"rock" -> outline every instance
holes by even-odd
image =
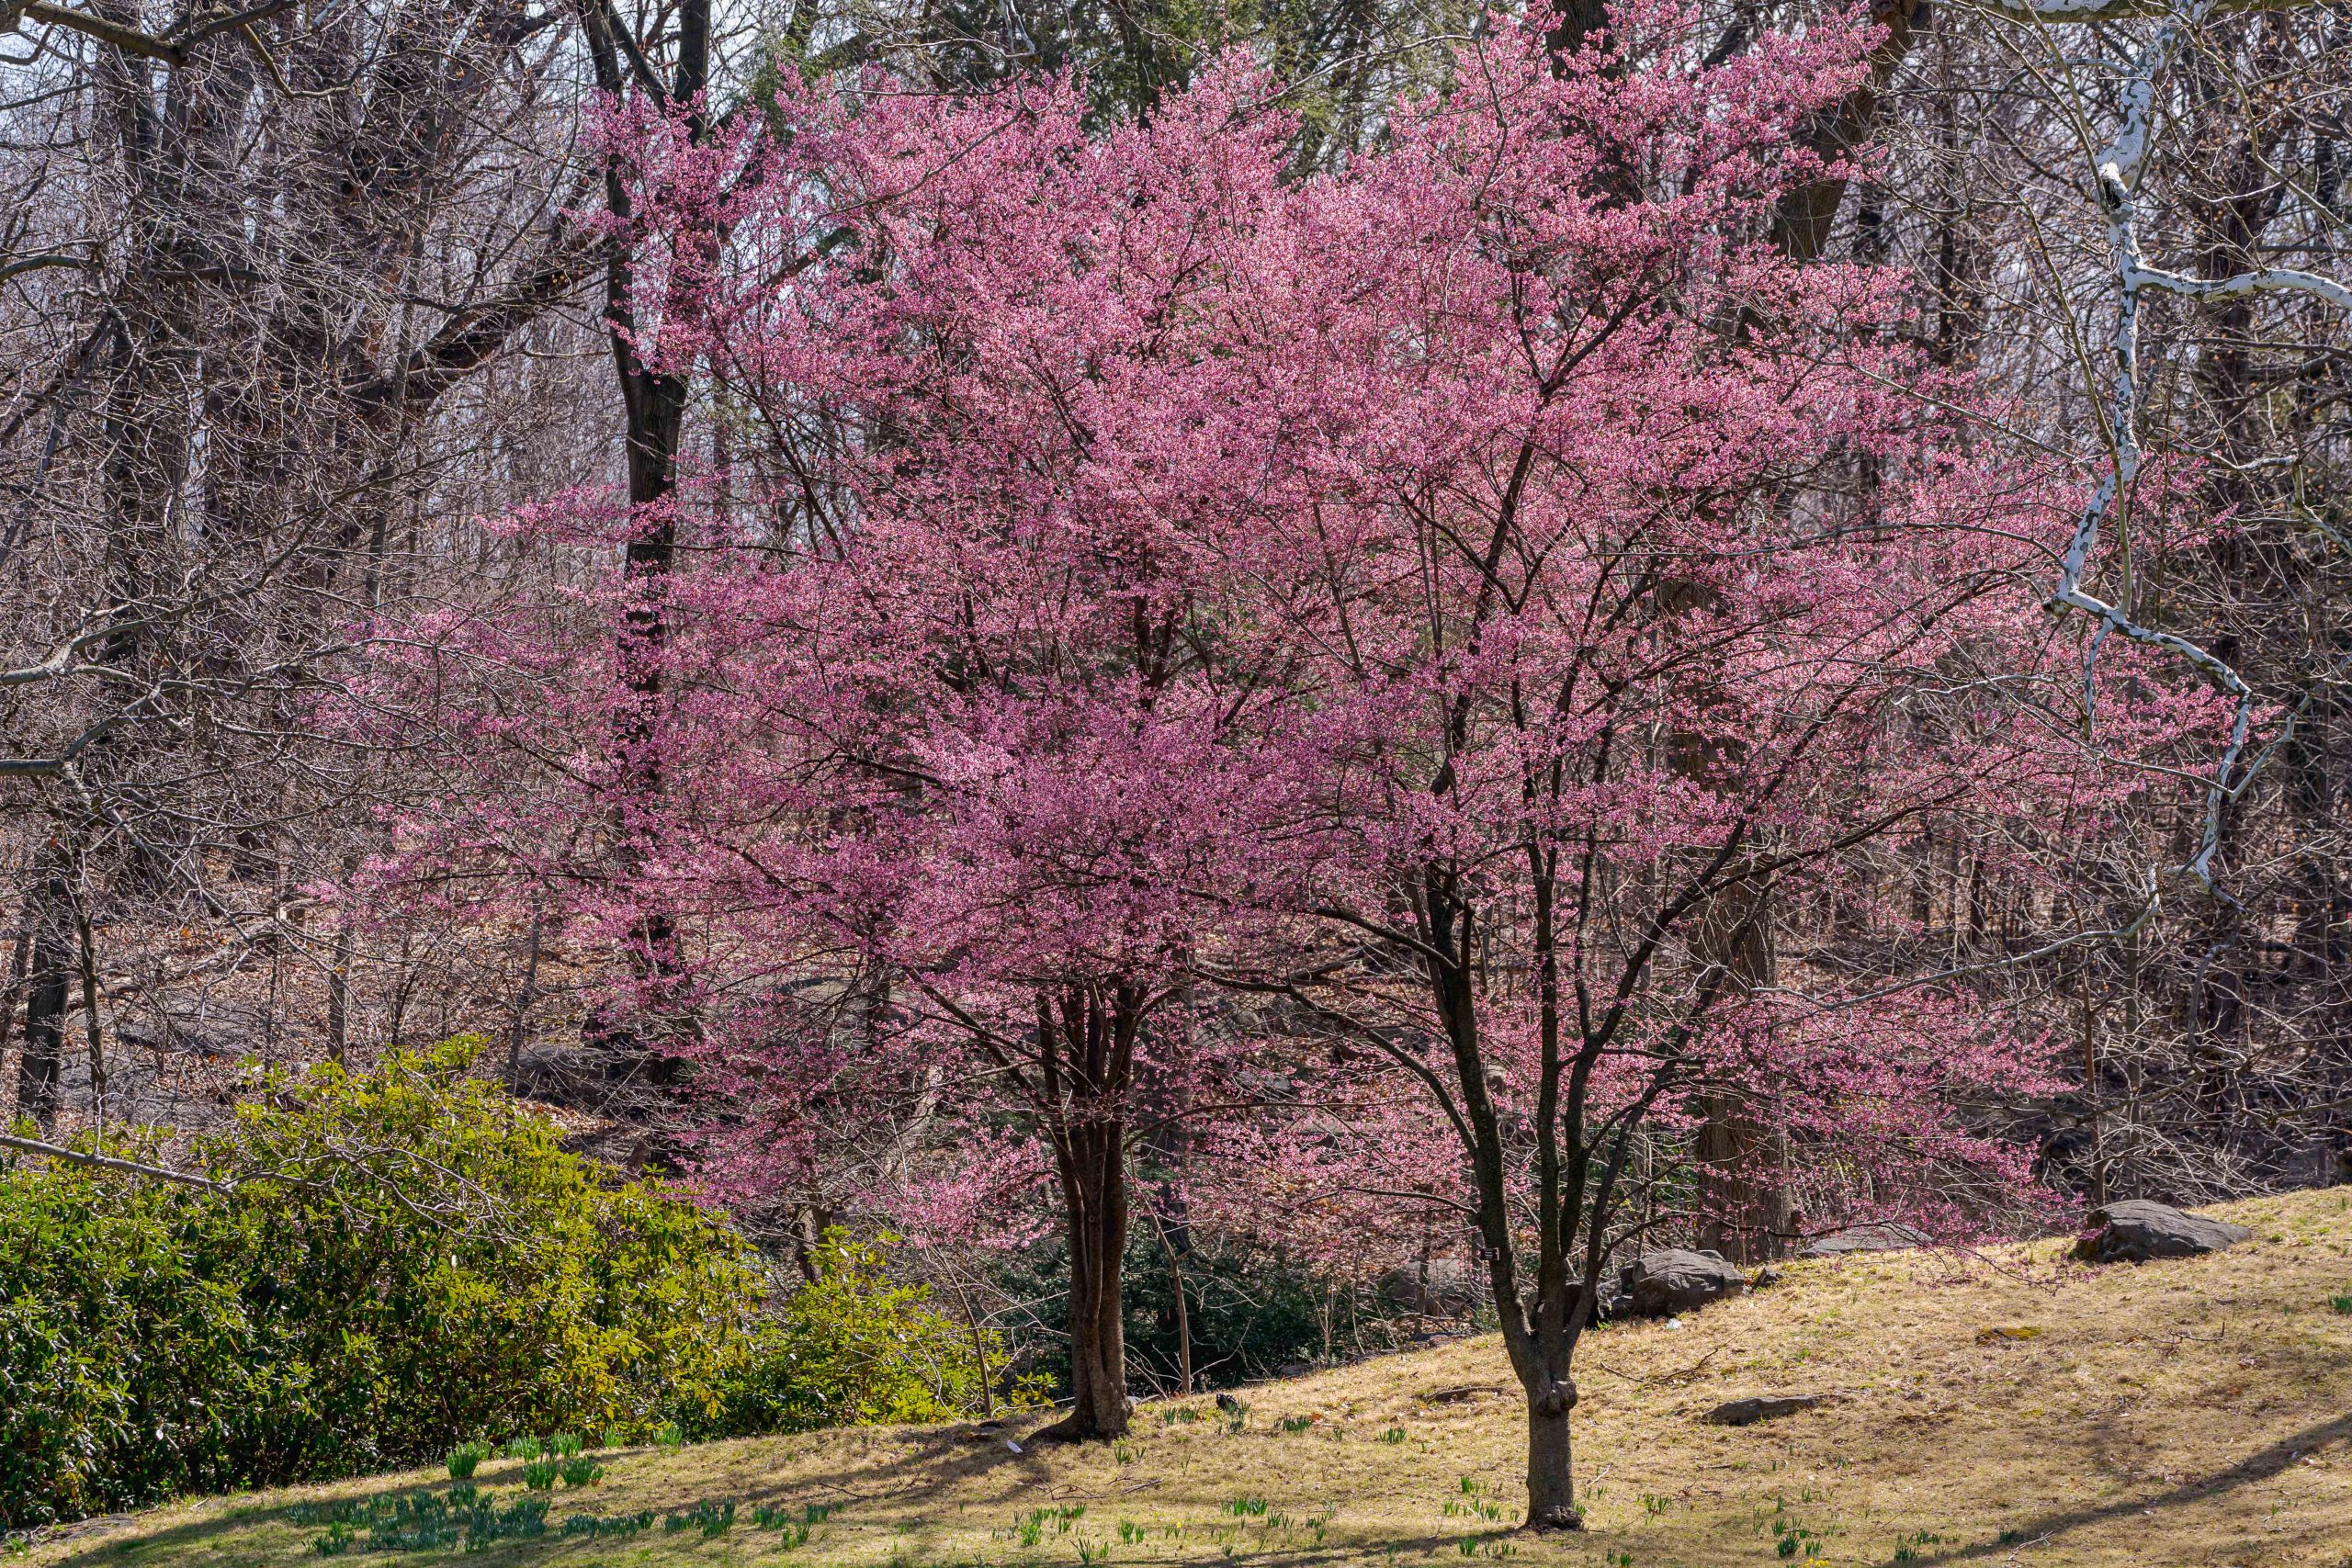
[[[1631,1312],[1630,1299],[1621,1291],[1612,1291],[1605,1286],[1597,1292],[1590,1321],[1595,1324],[1602,1324],[1627,1316]],[[1583,1287],[1581,1275],[1572,1274],[1565,1280],[1565,1290],[1572,1307]],[[1535,1314],[1535,1295],[1531,1292],[1527,1299],[1528,1314],[1532,1321]]]
[[[1749,1280],[1749,1288],[1758,1290],[1769,1288],[1781,1282],[1782,1276],[1779,1269],[1770,1265],[1765,1265]]]
[[[1646,1253],[1621,1270],[1621,1292],[1630,1299],[1632,1316],[1664,1317],[1692,1312],[1713,1302],[1741,1293],[1748,1287],[1745,1274],[1736,1266],[1710,1253],[1668,1247]]]
[[[2094,1210],[2086,1217],[2086,1228],[2073,1251],[2076,1258],[2095,1263],[2141,1262],[2155,1258],[2187,1257],[2213,1252],[2250,1238],[2255,1234],[2246,1227],[2183,1212],[2168,1205],[2144,1200],[2122,1200]]]
[[[1702,1418],[1708,1424],[1733,1427],[1744,1427],[1818,1407],[1827,1402],[1827,1396],[1817,1394],[1755,1396],[1730,1401],[1708,1412]]]
[[[1248,1407],[1228,1393],[1220,1392],[1216,1396],[1215,1402],[1217,1408],[1229,1415],[1243,1413]]]
[[[1931,1238],[1915,1227],[1890,1222],[1849,1226],[1827,1234],[1804,1246],[1797,1256],[1807,1258],[1847,1256],[1854,1253],[1907,1249],[1928,1245]]]
[[[1303,1361],[1283,1363],[1277,1369],[1276,1377],[1283,1379],[1294,1379],[1306,1376],[1315,1370],[1311,1363]]]
[[[1378,1282],[1379,1294],[1395,1309],[1425,1316],[1468,1317],[1475,1312],[1479,1299],[1475,1275],[1464,1261],[1451,1258],[1430,1258],[1427,1264],[1427,1279],[1424,1284],[1419,1265],[1404,1266],[1384,1272]]]

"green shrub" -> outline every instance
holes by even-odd
[[[657,1187],[629,1181],[560,1149],[554,1127],[465,1073],[477,1045],[458,1041],[427,1055],[396,1055],[365,1076],[327,1068],[274,1081],[224,1132],[198,1139],[187,1160],[226,1185],[211,1190],[0,1154],[0,1530],[146,1504],[176,1493],[282,1483],[426,1461],[465,1433],[705,1422],[741,1397],[743,1366],[755,1365],[741,1329],[763,1292],[742,1244],[714,1217]],[[390,1535],[439,1528],[388,1520]]]
[[[891,1284],[886,1272],[884,1244],[859,1241],[839,1227],[827,1230],[813,1257],[815,1278],[786,1296],[752,1328],[748,1354],[723,1378],[716,1406],[692,1426],[703,1437],[860,1424],[909,1424],[949,1420],[986,1404],[972,1331],[931,1306],[923,1287]],[[992,1368],[1002,1366],[1008,1354],[996,1336],[985,1332],[978,1337]],[[1016,1404],[1043,1398],[1026,1388],[1016,1391]]]

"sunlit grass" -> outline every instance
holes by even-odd
[[[666,1568],[741,1563],[819,1568],[1117,1568],[1123,1564],[1433,1564],[1489,1558],[1629,1568],[1910,1563],[2337,1568],[2352,1556],[2352,1318],[2333,1306],[2352,1271],[2352,1218],[2341,1192],[2317,1192],[2231,1206],[2262,1238],[2214,1258],[2094,1271],[2062,1259],[2060,1241],[1970,1255],[1894,1255],[1789,1268],[1785,1282],[1684,1321],[1610,1327],[1590,1338],[1578,1370],[1577,1466],[1589,1528],[1580,1537],[1535,1539],[1520,1531],[1524,1429],[1498,1341],[1476,1338],[1249,1390],[1240,1421],[1200,1399],[1143,1405],[1126,1439],[1083,1450],[1039,1449],[967,1428],[881,1429],[603,1451],[560,1492],[525,1485],[544,1448],[518,1443],[456,1483],[444,1467],[330,1486],[202,1502],[57,1532],[17,1561],[89,1568],[125,1562],[281,1568],[320,1562],[322,1537],[350,1538],[334,1554],[384,1568],[443,1561],[573,1568]],[[457,1485],[519,1533],[544,1504],[542,1531],[406,1552],[367,1550],[368,1520],[431,1536]],[[1829,1393],[1827,1406],[1744,1429],[1704,1426],[1698,1417],[1735,1396]]]

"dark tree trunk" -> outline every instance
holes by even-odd
[[[1072,1406],[1069,1415],[1036,1435],[1039,1440],[1091,1440],[1118,1438],[1128,1430],[1122,1305],[1122,1265],[1127,1236],[1128,1213],[1120,1136],[1115,1126],[1080,1131],[1069,1139],[1069,1154],[1057,1156],[1065,1194],[1070,1258],[1069,1315]]]
[[[28,904],[27,922],[30,936],[26,1035],[19,1059],[16,1106],[18,1116],[31,1117],[45,1135],[52,1129],[57,1105],[74,950],[68,935],[73,918],[68,907],[70,895],[63,877],[53,871],[36,885]]]
[[[1071,986],[1057,997],[1038,997],[1036,1103],[1052,1146],[1063,1197],[1070,1256],[1069,1312],[1072,1408],[1068,1416],[1037,1434],[1037,1440],[1091,1440],[1119,1437],[1128,1429],[1121,1273],[1130,1219],[1125,1168],[1127,1115],[1145,998],[1136,987],[1091,985]]]
[[[1777,1257],[1792,1225],[1780,1176],[1787,1153],[1779,1134],[1758,1124],[1740,1095],[1725,1093],[1704,1098],[1697,1147],[1707,1242],[1734,1261],[1751,1262]],[[1870,134],[1892,76],[1910,52],[1924,0],[1872,0],[1871,20],[1887,30],[1869,59],[1866,75],[1845,97],[1823,108],[1798,130],[1801,145],[1833,163],[1854,151]],[[1725,966],[1734,989],[1744,993],[1773,985],[1770,930],[1773,914],[1767,898],[1732,897],[1712,900],[1700,923],[1701,956]],[[1849,183],[1844,175],[1832,175],[1797,186],[1784,195],[1776,208],[1770,236],[1775,248],[1796,262],[1820,260]],[[1872,202],[1858,216],[1857,261],[1883,260],[1883,232]],[[1713,759],[1690,758],[1694,774]]]
[[[625,761],[620,799],[657,797],[663,786],[655,739],[668,631],[665,597],[678,541],[673,498],[692,389],[691,369],[655,371],[640,359],[631,295],[639,259],[627,237],[615,237],[606,254],[604,317],[623,405],[631,528],[625,550],[624,575],[633,592],[616,651],[632,705],[619,719],[615,743]],[[670,1000],[681,965],[675,923],[666,908],[645,908],[631,924],[624,957],[654,995],[651,1038],[596,1007],[582,1021],[582,1043],[615,1057],[607,1075],[665,1086],[676,1081],[680,1061],[666,1043],[692,1029],[693,1021]],[[712,13],[708,0],[686,0],[677,12],[673,79],[663,84],[635,56],[625,66],[618,13],[594,0],[583,0],[579,13],[599,88],[617,98],[635,85],[667,107],[686,106],[689,138],[699,144],[708,129],[697,100],[708,86]],[[625,225],[635,215],[617,162],[608,162],[605,174],[607,211]],[[618,853],[624,876],[636,873],[642,848],[624,830]],[[684,243],[715,246],[717,236],[702,232]]]

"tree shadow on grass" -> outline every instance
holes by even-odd
[[[2352,1440],[2352,1415],[2306,1428],[2275,1442],[2226,1469],[2156,1494],[2102,1506],[2048,1514],[2022,1525],[2010,1527],[1996,1540],[1906,1560],[1924,1563],[1960,1562],[2011,1552],[2025,1543],[2052,1539],[2083,1529],[2201,1501],[2232,1490],[2277,1477],[2300,1457],[2338,1440]]]
[[[1044,1411],[980,1438],[968,1423],[935,1428],[897,1429],[893,1438],[909,1450],[885,1462],[858,1469],[855,1485],[784,1478],[764,1485],[721,1473],[704,1487],[681,1477],[676,1494],[654,1508],[657,1515],[685,1511],[700,1499],[738,1504],[734,1531],[756,1540],[761,1533],[749,1516],[762,1503],[798,1511],[809,1504],[830,1504],[852,1525],[859,1506],[899,1502],[1001,1472],[1000,1505],[1039,1500],[1094,1500],[1052,1481],[1041,1450],[1026,1441],[1025,1432],[1051,1417]],[[95,1539],[50,1561],[54,1568],[117,1568],[125,1563],[175,1563],[183,1553],[231,1548],[234,1539],[268,1524],[300,1533],[301,1542],[254,1542],[241,1555],[261,1562],[306,1557],[314,1528],[294,1526],[285,1515],[297,1502],[411,1495],[442,1489],[437,1479],[385,1484],[383,1479],[360,1476],[317,1483],[316,1489],[281,1503],[231,1502],[204,1515],[149,1531],[124,1534],[120,1517],[88,1520],[68,1529],[75,1535],[90,1531]],[[585,1493],[549,1493],[548,1529],[543,1536],[503,1539],[473,1556],[488,1565],[525,1561],[553,1548],[601,1545],[619,1549],[671,1539],[658,1519],[649,1533],[595,1541],[560,1534],[569,1513],[610,1512],[610,1505]],[[409,1554],[382,1555],[362,1548],[354,1556],[367,1562],[402,1562]],[[618,1457],[644,1456],[642,1449],[624,1451]]]

